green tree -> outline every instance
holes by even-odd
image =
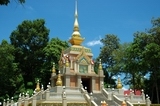
[[[157,103],[160,103],[160,99],[159,96],[160,94],[159,89],[160,91],[159,84],[160,84],[158,80],[160,79],[160,66],[159,68],[160,61],[157,60],[160,60],[160,44],[159,46],[160,42],[160,18],[156,18],[158,19],[152,19],[152,24],[153,24],[152,28],[148,31],[148,36],[150,36],[149,43],[145,46],[145,50],[143,51],[144,61],[145,62],[146,62],[148,66],[148,70],[150,74],[151,74],[150,79],[152,79],[153,82],[151,83],[153,84],[152,87],[152,92],[151,99],[157,100]],[[154,89],[157,92],[153,93]],[[156,97],[156,99],[154,98],[152,97]],[[153,95],[157,94],[156,95],[156,96]]]
[[[153,20],[152,21],[153,27],[147,31],[145,32],[138,32],[134,34],[134,40],[130,47],[127,50],[126,62],[126,66],[125,71],[131,74],[132,76],[133,82],[132,80],[132,85],[135,86],[134,89],[138,85],[136,84],[142,82],[140,81],[137,82],[137,78],[139,78],[139,75],[142,76],[149,74],[150,76],[149,80],[152,80],[147,82],[152,82],[150,85],[145,87],[149,87],[151,92],[147,92],[150,94],[152,102],[154,99],[154,103],[159,103],[159,84],[158,80],[160,79],[160,68],[159,66],[160,62],[158,61],[160,58],[160,22],[160,18]],[[144,84],[141,84],[141,88],[143,85]],[[149,91],[148,89],[147,91]]]
[[[24,88],[24,84],[22,75],[18,70],[17,68],[18,64],[14,62],[15,58],[14,56],[14,52],[15,50],[13,46],[9,44],[8,43],[7,41],[3,40],[0,46],[0,75],[1,76],[0,79],[0,101],[9,97],[15,96],[15,98],[17,98],[19,94],[20,93],[24,91],[25,90]]]
[[[116,64],[113,57],[112,52],[117,49],[119,48],[120,42],[119,44],[119,39],[118,37],[114,35],[109,34],[107,35],[106,35],[104,39],[101,39],[102,44],[103,42],[103,47],[102,47],[98,58],[97,59],[97,64],[100,58],[103,64],[104,73],[106,77],[105,76],[104,82],[110,84],[112,83],[114,84],[112,85],[116,84],[112,82],[114,81],[108,80],[111,79],[113,75],[114,75],[116,74],[112,72],[116,69],[113,69],[113,66]]]
[[[25,88],[27,89],[29,82],[29,85],[33,85],[32,88],[33,90],[35,87],[35,79],[40,77],[43,72],[42,71],[44,70],[41,70],[46,60],[44,51],[42,50],[46,47],[49,40],[49,36],[48,38],[49,32],[49,28],[48,30],[45,26],[45,20],[41,19],[39,19],[31,21],[27,20],[23,21],[20,25],[19,24],[16,30],[15,30],[11,33],[10,38],[11,43],[15,48],[15,62],[19,64],[18,68],[19,70],[23,75],[23,76],[25,83]],[[32,83],[34,84],[31,84]]]
[[[9,0],[0,0],[0,5],[7,5],[12,1]],[[15,0],[15,2],[21,3],[21,4],[25,3],[25,0]]]
[[[42,72],[44,72],[41,77],[41,81],[46,81],[42,83],[46,86],[50,80],[49,77],[50,79],[51,71],[53,63],[54,62],[56,66],[56,70],[58,70],[58,62],[60,58],[62,51],[68,47],[69,47],[68,42],[60,40],[59,38],[52,38],[48,43],[47,45],[43,50],[45,54],[45,57],[46,61],[43,65],[42,71],[43,69],[44,71]]]
[[[124,44],[119,44],[119,48],[118,48],[114,50],[113,51],[111,55],[112,55],[113,59],[115,62],[115,63],[112,68],[112,73],[117,74],[125,73],[124,70],[125,66],[125,62],[127,53],[126,50],[129,48],[130,44],[131,43],[122,43]]]

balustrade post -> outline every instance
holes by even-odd
[[[62,93],[62,104],[63,106],[67,106],[66,93],[64,90]]]
[[[46,100],[48,100],[50,95],[50,92],[48,88],[46,91]]]
[[[7,105],[9,105],[9,97],[7,100]]]
[[[93,95],[91,91],[90,96],[90,106],[91,106],[91,104],[94,99],[93,100]]]
[[[28,106],[28,101],[29,95],[30,94],[26,93],[26,97],[24,99],[24,106]]]
[[[133,101],[134,93],[134,92],[131,88],[130,91],[130,97],[131,101]]]
[[[142,98],[144,102],[145,100],[145,96],[143,88],[141,91],[142,93]]]
[[[18,106],[21,106],[22,100],[21,94],[20,92],[18,102]]]
[[[128,96],[129,95],[125,94],[125,101],[128,101]]]
[[[151,104],[151,102],[148,96],[146,99],[146,106],[150,106]]]
[[[13,105],[14,104],[13,97],[11,99],[11,105]]]
[[[6,106],[6,102],[4,98],[3,105],[4,106]]]
[[[37,99],[35,94],[34,96],[33,94],[32,105],[32,106],[36,106]]]
[[[114,88],[112,88],[112,96],[111,100],[114,100]]]

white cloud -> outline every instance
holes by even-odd
[[[93,40],[88,42],[87,45],[88,46],[89,46],[102,45],[101,40],[100,42],[101,38],[100,35],[98,40]]]
[[[28,9],[32,11],[34,10],[33,7],[29,6],[27,6],[27,10]]]

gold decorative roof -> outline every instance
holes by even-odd
[[[75,19],[73,31],[71,39],[68,41],[73,45],[81,45],[81,43],[82,43],[84,39],[82,38],[80,33],[79,30],[78,17],[77,6],[77,2],[76,0],[75,9]]]

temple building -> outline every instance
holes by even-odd
[[[90,48],[85,47],[81,45],[82,43],[85,39],[81,36],[79,28],[78,19],[77,5],[76,3],[75,14],[75,19],[74,23],[73,32],[69,41],[71,45],[71,46],[62,52],[59,62],[59,68],[60,74],[62,78],[62,85],[68,87],[79,87],[82,81],[83,86],[86,87],[86,88],[89,93],[92,92],[96,92],[100,91],[101,85],[103,82],[104,75],[103,74],[102,68],[99,68],[99,72],[97,75],[94,71],[94,63],[92,59],[93,55],[93,54]],[[55,86],[56,84],[57,75],[55,74],[54,73],[51,77],[51,82],[52,86]]]
[[[143,105],[150,106],[151,102],[148,96],[146,98],[143,90],[141,91],[141,95],[135,95],[133,90],[130,90],[129,93],[124,92],[122,88],[123,86],[121,81],[119,77],[117,80],[117,86],[115,89],[110,87],[106,88],[105,88],[103,83],[104,79],[104,73],[103,73],[101,60],[99,60],[98,73],[95,73],[94,67],[94,63],[92,59],[93,58],[93,54],[90,48],[89,48],[82,46],[82,43],[85,39],[81,36],[79,28],[78,19],[77,3],[76,2],[75,15],[75,19],[73,28],[73,32],[69,41],[71,45],[70,47],[65,50],[62,51],[61,56],[59,62],[59,71],[57,75],[56,73],[55,66],[54,62],[52,68],[51,79],[50,77],[51,82],[47,85],[47,89],[45,91],[43,85],[41,86],[40,82],[38,80],[37,83],[36,88],[33,95],[29,96],[28,92],[19,94],[19,98],[17,102],[13,101],[13,98],[5,100],[4,99],[3,106],[133,106],[133,104],[138,105]]]

